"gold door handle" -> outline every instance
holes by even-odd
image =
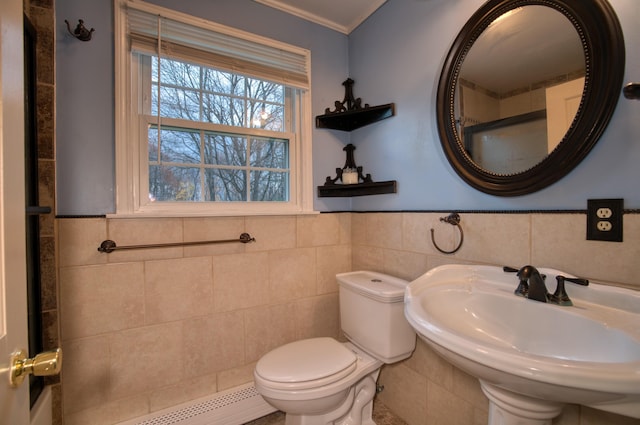
[[[13,388],[19,386],[27,375],[32,374],[35,376],[48,376],[60,373],[62,365],[62,350],[58,347],[57,349],[41,353],[32,358],[27,358],[27,354],[26,350],[20,350],[14,353],[11,358],[10,383]]]

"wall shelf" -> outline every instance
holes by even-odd
[[[351,131],[356,129],[390,117],[395,116],[395,104],[391,103],[377,106],[371,106],[366,103],[363,107],[361,98],[354,98],[353,91],[354,80],[349,78],[342,83],[345,88],[345,95],[343,101],[334,101],[335,110],[326,107],[324,115],[316,116],[316,127],[346,131]]]
[[[395,193],[397,192],[397,182],[393,179],[392,181],[374,182],[366,182],[355,184],[326,184],[322,186],[318,186],[318,197],[350,197],[371,195]]]
[[[393,102],[389,104],[362,108],[362,109],[336,113],[332,113],[316,116],[316,128],[334,129],[344,131],[351,131],[384,119],[391,117],[395,114],[395,106]]]

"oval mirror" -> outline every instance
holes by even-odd
[[[618,101],[624,72],[624,42],[618,19],[606,0],[579,2],[560,0],[490,0],[475,13],[459,33],[446,59],[439,82],[437,98],[437,120],[441,142],[447,158],[459,175],[472,186],[484,192],[501,196],[515,196],[535,192],[555,182],[573,169],[590,151],[606,127]]]

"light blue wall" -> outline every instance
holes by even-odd
[[[615,113],[604,135],[582,164],[557,183],[535,194],[511,198],[494,197],[478,191],[466,185],[449,165],[440,147],[435,116],[435,98],[440,71],[445,57],[454,39],[468,18],[483,4],[484,0],[390,0],[349,36],[349,63],[351,76],[356,82],[356,94],[372,105],[395,102],[398,111],[395,117],[355,131],[350,140],[356,147],[356,162],[372,173],[374,180],[398,179],[399,191],[397,195],[353,198],[353,210],[422,210],[489,209],[493,210],[554,209],[585,209],[587,198],[625,198],[625,208],[640,208],[640,101],[629,101],[617,93],[611,94],[620,97]],[[610,0],[620,20],[626,43],[626,69],[624,81],[640,81],[640,3],[636,0]]]
[[[623,197],[627,208],[640,208],[640,101],[628,101],[621,96],[615,113],[602,138],[582,164],[559,182],[535,194],[512,198],[496,197],[484,194],[466,185],[450,167],[440,148],[435,117],[435,92],[444,57],[459,30],[484,0],[390,0],[348,37],[344,35],[266,7],[251,0],[152,0],[158,4],[312,50],[313,116],[320,114],[335,101],[343,98],[342,82],[349,75],[355,80],[355,96],[372,105],[395,102],[397,116],[349,133],[313,129],[314,191],[334,169],[344,164],[343,146],[350,141],[356,146],[355,159],[375,181],[398,180],[398,194],[348,198],[320,198],[315,200],[315,208],[321,211],[352,210],[437,210],[486,209],[497,210],[550,209],[584,209],[588,198]],[[62,216],[114,213],[113,57],[112,4],[111,0],[56,0],[57,35],[57,213]],[[610,0],[620,19],[626,43],[626,81],[640,81],[640,3],[636,0]],[[76,41],[66,34],[64,18],[76,23],[79,17],[96,30],[93,41],[86,43]]]
[[[114,139],[113,4],[111,0],[56,0],[57,38],[56,48],[57,120],[56,124],[57,196],[57,215],[100,215],[115,212]],[[344,94],[341,84],[348,76],[348,37],[343,34],[275,10],[250,0],[151,0],[156,4],[308,49],[312,56],[312,107],[314,116],[320,114],[337,99],[342,99]],[[344,164],[344,153],[342,149],[349,141],[349,133],[333,133],[313,128],[314,187],[322,183],[335,168]],[[76,41],[66,32],[65,18],[74,24],[82,18],[86,25],[96,29],[91,42]],[[323,211],[350,210],[350,198],[322,198],[315,201],[315,208]]]

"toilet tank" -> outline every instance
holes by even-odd
[[[341,328],[347,338],[354,344],[385,363],[393,363],[409,357],[415,348],[416,335],[413,329],[406,320],[404,314],[404,291],[409,282],[395,277],[379,273],[367,271],[357,271],[335,275],[339,285],[339,296]]]

